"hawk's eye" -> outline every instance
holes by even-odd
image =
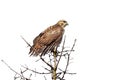
[[[62,21],[65,23],[66,23],[66,21]]]

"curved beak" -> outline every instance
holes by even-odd
[[[70,24],[66,23],[66,26]]]

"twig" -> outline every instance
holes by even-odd
[[[49,53],[49,61],[51,66],[52,64],[52,59],[50,58],[51,56]]]
[[[20,37],[26,42],[29,47],[32,47],[22,36]]]
[[[32,74],[30,74],[29,79],[31,78]]]
[[[42,66],[44,69],[50,72],[52,71]]]
[[[76,41],[76,40],[75,38],[74,43],[71,49],[69,54],[68,55],[67,63],[65,69],[63,73],[63,74],[62,78],[63,80],[65,75],[69,64],[71,51],[72,51],[75,45]]]
[[[77,40],[78,39],[75,39],[72,47],[69,54],[71,54],[72,51],[75,46],[75,44]]]
[[[3,60],[1,60],[9,69],[15,73],[15,74],[14,78],[14,79],[17,78],[17,77],[15,77],[17,75],[21,76],[19,77],[18,78],[25,79],[23,80],[28,79],[24,77],[24,76],[13,69]]]
[[[47,80],[45,76],[44,75],[45,80]]]
[[[35,71],[36,73],[36,69],[35,67]],[[35,76],[36,78],[36,74],[35,72]]]
[[[66,36],[65,37],[63,43],[62,50],[59,58],[57,63],[56,68],[57,68],[59,63],[62,56],[62,55],[64,48]]]
[[[10,67],[4,60],[1,60],[10,70],[22,77],[23,77],[23,76]]]
[[[67,52],[74,51],[76,50],[66,50],[62,51],[63,52]],[[57,52],[60,53],[61,53],[61,52]],[[57,54],[57,56],[58,56],[58,55]]]
[[[19,74],[21,77],[21,74],[20,74],[13,69],[3,60],[1,60],[9,69],[17,74]]]
[[[63,79],[66,73],[69,63],[70,58],[70,54],[68,54],[67,64],[65,69],[63,73],[62,79]]]
[[[27,70],[31,71],[38,74],[50,74],[50,72],[47,73],[43,72],[42,73],[35,70],[33,70],[27,67],[23,66],[21,66]]]
[[[52,70],[53,68],[53,66],[48,63],[41,57],[41,60],[45,63],[50,67],[51,67]]]

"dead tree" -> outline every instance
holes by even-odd
[[[3,60],[1,60],[9,69],[15,73],[14,80],[32,80],[31,77],[33,73],[41,75],[45,74],[43,75],[51,74],[51,80],[65,80],[65,75],[67,74],[71,74],[69,75],[77,74],[75,73],[68,72],[68,67],[70,62],[71,54],[73,51],[74,53],[75,42],[76,44],[76,39],[75,39],[73,44],[71,48],[72,49],[66,50],[65,49],[65,39],[66,41],[65,37],[62,45],[62,49],[61,51],[57,51],[55,50],[51,53],[47,54],[47,56],[45,55],[46,58],[39,57],[41,58],[38,60],[36,60],[36,62],[39,61],[41,61],[45,63],[49,68],[49,69],[45,67],[43,68],[48,71],[46,72],[48,73],[44,72],[39,72],[33,69],[29,69],[31,68],[24,66],[20,66],[25,69],[23,70],[22,70],[19,72],[16,71],[12,68]],[[62,59],[63,58],[67,59],[66,60],[66,64],[64,69],[61,69],[60,66],[59,66]],[[33,72],[28,76],[30,77],[27,77],[23,74],[26,73],[26,72],[28,71]],[[31,46],[22,36],[22,38],[27,44],[27,45],[31,47]],[[47,80],[47,79],[44,75],[44,79]],[[47,57],[47,61],[46,59]]]

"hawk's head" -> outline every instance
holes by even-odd
[[[61,26],[63,28],[68,25],[67,21],[63,20],[61,20],[56,23]]]

